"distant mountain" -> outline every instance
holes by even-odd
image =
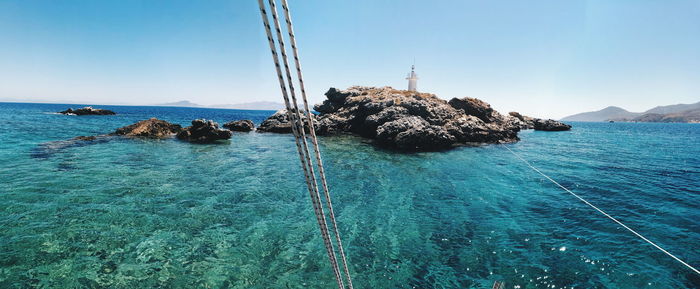
[[[182,101],[173,102],[169,103],[157,104],[154,106],[163,106],[182,107],[202,107],[202,105],[196,104],[186,100],[182,100]]]
[[[653,113],[646,113],[641,116],[631,119],[624,119],[619,121],[645,122],[667,122],[690,123],[700,123],[700,108],[678,112],[674,112],[665,114]]]
[[[232,104],[213,105],[209,107],[222,108],[234,109],[251,110],[279,110],[285,107],[282,103],[266,101],[260,101],[256,102],[252,102]]]
[[[184,100],[175,102],[159,104],[155,104],[155,106],[187,107],[199,107],[232,109],[251,110],[278,110],[284,108],[284,104],[275,102],[265,101],[252,102],[232,104],[226,104],[212,105],[206,106],[197,104],[186,100]]]
[[[680,104],[664,106],[658,106],[649,110],[648,110],[643,113],[668,114],[682,112],[690,110],[699,109],[700,109],[700,102],[696,102],[698,103],[690,104]]]
[[[610,106],[603,109],[597,111],[581,113],[565,117],[560,120],[565,121],[574,121],[595,122],[599,122],[606,121],[612,119],[630,119],[642,115],[641,113],[630,112],[622,108],[614,106]]]
[[[598,111],[581,113],[565,117],[561,120],[568,121],[582,121],[599,122],[612,120],[613,121],[648,122],[700,122],[700,102],[690,104],[680,104],[664,106],[658,106],[641,113],[631,112],[621,108],[613,106],[608,107]]]

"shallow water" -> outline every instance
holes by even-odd
[[[64,116],[51,113],[70,107],[66,105],[0,103],[0,288],[333,288],[335,284],[313,215],[291,135],[236,133],[229,142],[212,145],[195,145],[172,140],[150,141],[118,138],[107,142],[52,151],[41,150],[40,144],[85,135],[108,133],[119,127],[153,116],[185,125],[194,118],[208,118],[221,122],[249,117],[258,123],[272,112],[185,108],[102,106],[117,111],[117,116]],[[320,139],[334,204],[356,288],[490,288],[494,280],[504,280],[507,288],[700,288],[700,277],[537,175],[500,145],[460,148],[446,152],[400,154],[378,149],[354,137],[324,137]],[[700,266],[700,124],[575,123],[572,132],[521,132],[522,141],[508,146],[555,179],[694,266]]]

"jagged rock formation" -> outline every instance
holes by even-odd
[[[223,127],[232,131],[249,132],[253,130],[254,130],[255,126],[252,120],[239,120],[235,121],[231,121],[224,124]]]
[[[506,118],[495,111],[486,103],[476,99],[469,98],[459,99],[455,98],[448,102],[439,98],[432,94],[398,90],[388,87],[377,88],[371,87],[352,87],[347,90],[330,89],[326,94],[327,100],[313,108],[321,113],[318,118],[318,133],[324,135],[342,133],[352,133],[376,140],[378,144],[403,150],[418,151],[446,149],[462,143],[497,143],[518,141],[517,134],[519,127],[512,125]]]
[[[116,113],[112,111],[104,109],[95,109],[89,106],[87,107],[81,108],[74,110],[70,108],[64,111],[59,112],[59,113],[67,115],[115,115]]]
[[[211,120],[200,119],[192,120],[192,125],[185,128],[177,134],[177,139],[198,143],[211,143],[219,140],[230,139],[232,135],[231,131],[219,128],[217,123]]]
[[[352,87],[347,90],[330,89],[326,94],[327,100],[313,108],[321,113],[318,118],[318,134],[353,133],[376,140],[378,144],[403,150],[418,151],[447,149],[455,145],[470,143],[500,143],[518,141],[517,134],[520,128],[512,123],[509,116],[504,116],[494,110],[485,102],[472,98],[453,99],[448,102],[439,98],[432,94],[398,90],[388,87],[377,88],[371,87]]]
[[[264,120],[257,129],[258,132],[286,133],[292,133],[291,122],[289,121],[288,114],[286,108],[278,111],[271,116]],[[305,131],[308,132],[309,130],[306,124],[307,120],[306,115],[304,111],[302,111],[301,114],[304,125]],[[312,122],[314,123],[314,127],[317,128],[318,124],[315,117],[312,113]]]
[[[119,135],[133,137],[156,138],[162,138],[171,137],[181,131],[182,127],[178,124],[174,124],[155,118],[151,118],[151,119],[140,121],[134,124],[123,127],[116,130],[112,135]]]
[[[375,140],[377,144],[402,150],[419,151],[440,150],[467,143],[504,143],[518,141],[517,133],[520,129],[535,128],[557,130],[561,128],[550,120],[542,121],[542,125],[535,125],[537,119],[512,115],[503,115],[496,111],[487,103],[475,98],[453,98],[449,102],[441,99],[432,94],[398,90],[388,87],[364,87],[356,86],[345,90],[331,88],[325,94],[327,99],[313,108],[320,113],[314,117],[314,127],[319,135],[328,135],[350,133]],[[280,110],[262,123],[258,130],[286,133],[291,131],[291,125],[287,118],[285,110]]]

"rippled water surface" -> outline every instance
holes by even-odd
[[[229,142],[211,145],[195,145],[172,140],[114,139],[106,142],[47,151],[41,143],[110,132],[119,127],[153,116],[185,125],[194,118],[209,118],[220,122],[248,117],[259,123],[272,112],[184,108],[104,106],[118,112],[117,116],[65,116],[50,113],[68,108],[64,105],[0,103],[0,288],[331,288],[335,285],[310,204],[291,135],[236,133]],[[499,145],[460,148],[446,152],[399,154],[376,148],[355,137],[325,137],[320,140],[338,219],[356,288],[490,288],[495,280],[504,280],[508,288],[700,288],[700,277],[543,179]],[[572,132],[521,132],[522,141],[508,146],[549,175],[696,267],[700,264],[700,124],[575,123]]]

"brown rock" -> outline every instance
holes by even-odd
[[[233,121],[225,123],[223,127],[232,131],[236,131],[247,132],[254,130],[255,126],[252,120],[236,120],[238,121]]]
[[[192,125],[181,130],[177,135],[178,139],[196,143],[212,143],[219,140],[230,139],[232,135],[231,130],[219,129],[218,124],[211,120],[200,119],[192,120]]]
[[[165,121],[154,118],[151,119],[140,121],[134,124],[117,129],[113,134],[133,137],[156,138],[164,138],[173,136],[182,130],[181,126],[177,124],[173,124]]]

